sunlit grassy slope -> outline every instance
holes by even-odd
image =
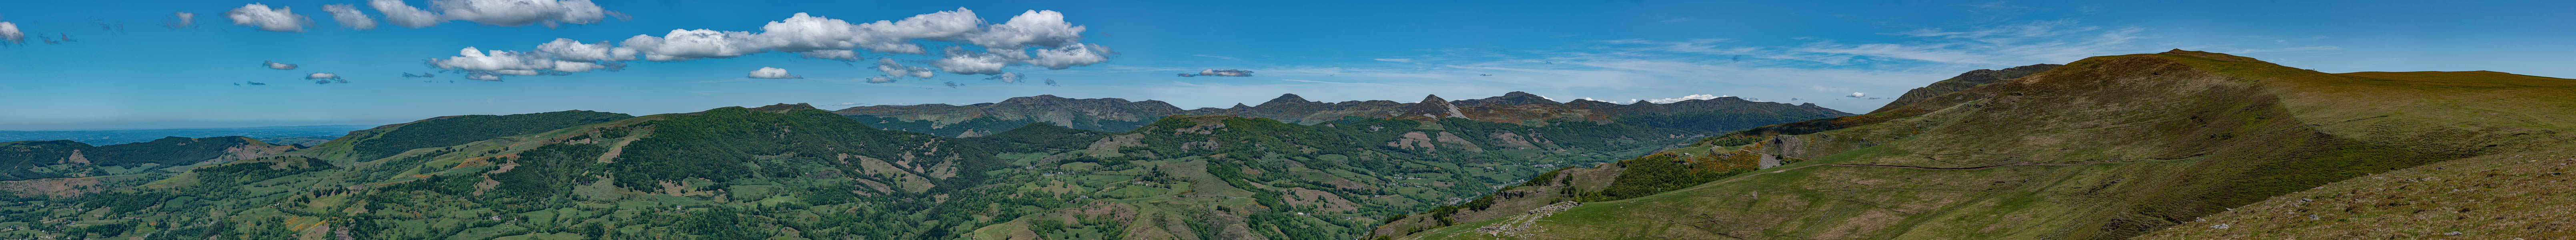
[[[1879,119],[1878,123],[1762,141],[1775,153],[1815,159],[1687,189],[1626,200],[1591,203],[1542,219],[1523,231],[1475,231],[1491,222],[1465,223],[1408,237],[1432,239],[2114,239],[2136,236],[2267,199],[2357,177],[2467,157],[2534,150],[2576,142],[2576,104],[2574,80],[2485,72],[2329,73],[2286,67],[2238,56],[2179,50],[2165,53],[2093,57],[2035,75],[1938,96],[1906,106],[1923,114]]]

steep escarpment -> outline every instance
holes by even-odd
[[[2473,156],[2531,150],[2568,143],[2576,122],[2532,116],[2565,116],[2568,89],[2554,80],[2541,79],[2507,83],[2476,79],[2394,78],[2321,73],[2222,54],[2176,50],[2168,53],[2094,57],[2026,77],[1974,87],[1868,115],[1875,118],[1808,132],[1782,132],[1758,139],[1769,154],[1811,159],[1691,188],[1631,199],[1587,203],[1536,221],[1512,236],[1471,231],[1495,222],[1479,222],[1425,231],[1407,238],[1472,239],[1503,238],[1680,238],[2112,239],[2127,238],[2278,196],[2371,174]],[[2463,105],[2461,99],[2482,99],[2477,106]]]

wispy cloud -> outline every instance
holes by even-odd
[[[1211,76],[1224,77],[1252,77],[1253,71],[1234,69],[1206,69],[1194,74],[1190,73],[1185,73],[1177,74],[1177,76],[1182,77]]]
[[[1643,101],[1655,103],[1670,103],[1691,100],[1701,100],[1714,99],[1724,97],[1732,97],[1732,96],[1725,95],[1695,94],[1673,98],[1647,99]]]
[[[2105,29],[2101,27],[2082,25],[2077,21],[2069,19],[1986,26],[1963,31],[1946,31],[1942,29],[1920,29],[1892,34],[1916,38],[1914,42],[1850,44],[1826,41],[1812,43],[1788,50],[1793,52],[1851,56],[1872,59],[1921,61],[1937,63],[1995,65],[2068,62],[2084,57],[2137,52],[2147,50],[2131,44],[2147,36],[2140,35],[2146,29],[2134,28]]]
[[[2341,50],[2341,48],[2337,46],[2309,46],[2307,47],[2270,48],[2266,49],[2240,49],[2220,50],[2220,51],[2233,54],[2263,53],[2266,52],[2289,52],[2312,51],[2322,51]]]
[[[1308,80],[1294,79],[1280,79],[1283,81],[1297,82],[1312,83],[1328,84],[1351,85],[1384,85],[1386,84],[1374,83],[1341,82],[1325,81]]]
[[[2064,63],[2092,56],[2153,52],[2181,45],[2148,42],[2159,37],[2146,28],[2090,25],[2075,19],[2043,20],[1980,21],[1965,25],[1884,32],[1875,38],[1797,38],[1790,41],[1742,41],[1724,38],[1596,40],[1589,44],[1545,49],[1426,49],[1424,54],[1397,58],[1371,59],[1378,63],[1319,65],[1261,66],[1260,75],[1281,81],[1216,82],[1208,81],[1174,82],[1141,89],[1176,103],[1259,101],[1286,91],[1317,99],[1340,97],[1347,99],[1406,99],[1428,94],[1475,96],[1522,91],[1637,101],[1666,102],[1733,96],[1749,99],[1785,99],[1808,101],[1846,110],[1875,108],[1890,96],[1845,97],[1857,92],[1899,92],[1969,70],[2046,63]],[[1116,65],[1071,73],[1084,76],[1108,76],[1198,68],[1154,68]],[[1969,6],[1979,11],[2029,10],[2006,4]],[[2322,51],[2334,48],[2277,46],[2257,51]]]

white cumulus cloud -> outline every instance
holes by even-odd
[[[600,22],[610,12],[588,0],[436,0],[430,5],[440,10],[441,19],[462,20],[497,26],[523,26],[538,24],[554,27],[561,23],[578,24],[590,24]]]
[[[1065,22],[1063,13],[1052,11],[1026,11],[999,24],[990,24],[969,9],[961,8],[887,21],[857,22],[799,13],[782,20],[769,22],[756,31],[728,31],[709,29],[674,29],[659,35],[634,35],[613,45],[606,43],[579,45],[548,43],[559,46],[634,52],[640,61],[683,61],[724,58],[771,52],[796,53],[805,58],[857,61],[864,51],[876,53],[930,55],[921,42],[944,42],[952,44],[936,54],[939,58],[928,61],[928,67],[903,66],[899,64],[882,64],[889,59],[880,59],[880,70],[890,78],[912,77],[927,78],[931,68],[951,73],[997,75],[1012,66],[1033,66],[1051,69],[1064,69],[1101,63],[1116,53],[1105,46],[1080,42],[1086,27]],[[549,50],[542,48],[525,55],[564,61],[608,63],[627,60],[612,52],[604,57],[594,51]],[[404,6],[397,0],[375,0],[369,4],[382,9]],[[461,0],[437,0],[432,6],[442,9],[452,8],[448,2]],[[451,9],[444,18],[461,18]],[[398,14],[388,13],[388,19],[396,19]],[[544,4],[531,4],[543,9]]]
[[[588,0],[430,0],[431,11],[405,4],[402,0],[369,0],[368,5],[385,14],[388,21],[400,26],[418,28],[436,25],[445,21],[461,20],[490,25],[511,27],[532,25],[543,25],[550,28],[565,24],[591,24],[601,22],[608,16],[614,15],[624,17],[620,13],[609,11]]]
[[[1066,69],[1073,66],[1085,66],[1107,61],[1106,53],[1112,53],[1105,47],[1094,44],[1076,44],[1061,48],[1045,49],[1037,49],[1035,58],[1026,60],[1030,64],[1056,70]]]
[[[570,39],[558,38],[551,42],[541,44],[536,47],[537,51],[554,54],[559,59],[569,61],[629,61],[636,59],[637,51],[626,48],[612,47],[609,43],[604,41],[596,44],[587,44]]]
[[[4,40],[13,44],[23,44],[25,35],[17,26],[16,24],[8,22],[0,22],[0,40]]]
[[[774,79],[782,79],[803,78],[800,76],[790,74],[784,69],[769,67],[762,67],[762,68],[749,72],[747,76],[751,78]]]
[[[1087,29],[1083,26],[1074,25],[1063,20],[1063,14],[1055,11],[1026,11],[1020,15],[1015,16],[1003,24],[993,25],[981,33],[970,35],[967,40],[974,45],[997,49],[1017,48],[1025,45],[1058,48],[1076,44],[1083,38],[1079,34]]]
[[[253,3],[226,12],[223,14],[237,25],[246,26],[253,26],[266,31],[293,32],[301,32],[303,26],[311,24],[310,19],[303,15],[293,14],[290,7],[281,6],[273,9],[263,4]]]
[[[386,21],[394,25],[413,28],[421,28],[435,25],[442,22],[435,13],[407,5],[401,0],[369,0],[369,6],[384,14]]]
[[[623,45],[645,54],[647,60],[656,61],[681,61],[708,58],[727,58],[760,52],[764,51],[749,41],[752,34],[747,32],[717,31],[704,29],[690,30],[682,30],[674,29],[660,38],[647,35],[638,35],[623,41]]]
[[[1860,92],[1852,92],[1854,93],[1848,95],[1847,97],[1856,98],[1860,98],[1865,97],[1865,94]]]
[[[376,24],[375,20],[356,9],[353,5],[347,4],[329,4],[323,6],[324,11],[330,13],[335,21],[339,22],[342,26],[354,29],[363,30],[367,30],[375,28]]]
[[[262,66],[269,68],[283,70],[290,70],[295,69],[299,66],[296,64],[292,64],[282,63],[270,61],[264,61]]]
[[[997,53],[968,51],[961,47],[951,46],[944,50],[946,57],[933,61],[931,65],[947,72],[959,74],[1000,74],[1002,68],[1006,67],[1014,62],[1012,57]]]
[[[486,52],[472,47],[467,47],[459,51],[460,56],[443,59],[430,59],[427,64],[443,69],[467,72],[476,75],[559,75],[605,69],[613,71],[623,67],[622,63],[605,63],[590,61],[567,61],[563,54],[545,51],[521,52],[494,50]],[[610,49],[599,55],[582,56],[614,59],[616,50]],[[581,49],[577,46],[559,46],[558,48]],[[633,58],[630,53],[626,58]]]

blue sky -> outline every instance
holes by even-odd
[[[1258,103],[1286,92],[1321,101],[1374,100],[1414,101],[1429,93],[1462,100],[1521,90],[1560,100],[1587,98],[1617,102],[1709,95],[1820,105],[1851,112],[1872,110],[1901,92],[1969,70],[2068,62],[2088,56],[2159,52],[2171,48],[2225,52],[2329,72],[2492,70],[2539,76],[2576,77],[2564,53],[2576,52],[2571,3],[2556,1],[2491,1],[2479,3],[2300,1],[2161,1],[2150,3],[2059,3],[2055,1],[1756,2],[1580,1],[1550,2],[1423,2],[1339,1],[1288,2],[852,1],[539,1],[559,6],[528,11],[448,12],[439,6],[467,6],[480,0],[404,0],[401,5],[429,11],[438,24],[412,28],[362,0],[325,1],[29,1],[0,8],[0,21],[13,24],[23,39],[0,47],[0,130],[146,128],[395,123],[443,115],[524,113],[581,109],[646,115],[776,103],[812,103],[830,110],[855,105],[994,102],[1009,97],[1045,94],[1081,98],[1157,99],[1188,108]],[[1005,24],[1027,13],[1034,29],[975,24],[961,35],[870,42],[920,46],[923,54],[833,44],[743,43],[723,46],[779,46],[713,54],[674,48],[605,61],[546,55],[537,60],[626,65],[621,70],[545,71],[537,76],[507,75],[513,66],[459,64],[463,47],[530,53],[560,37],[604,48],[633,48],[637,34],[661,40],[678,28],[765,34],[763,26],[801,13],[858,24],[962,9],[987,24]],[[238,23],[226,14],[255,2],[310,19],[269,23],[257,17]],[[891,74],[876,67],[881,59],[933,72],[930,78],[903,77],[885,84],[867,80]],[[329,4],[349,4],[377,26],[363,31],[325,11]],[[835,50],[856,52],[857,61],[806,58],[786,50]],[[1252,77],[1178,77],[1210,69],[1250,69]],[[1075,54],[1068,56],[1006,57],[996,47]],[[802,79],[750,79],[750,71],[776,67]],[[990,69],[939,63],[957,56],[983,56]],[[710,58],[654,62],[649,55],[687,53]],[[314,84],[312,73],[332,73],[349,83]],[[192,25],[171,27],[175,12],[195,13]],[[1020,74],[1015,84],[992,79],[990,73]],[[290,71],[264,67],[264,60],[298,65]],[[885,28],[871,36],[893,36],[905,29]],[[498,76],[502,82],[467,79],[478,74]],[[406,78],[404,73],[435,73],[435,78]],[[953,56],[942,49],[952,46],[967,52]],[[770,33],[768,40],[801,38]]]

